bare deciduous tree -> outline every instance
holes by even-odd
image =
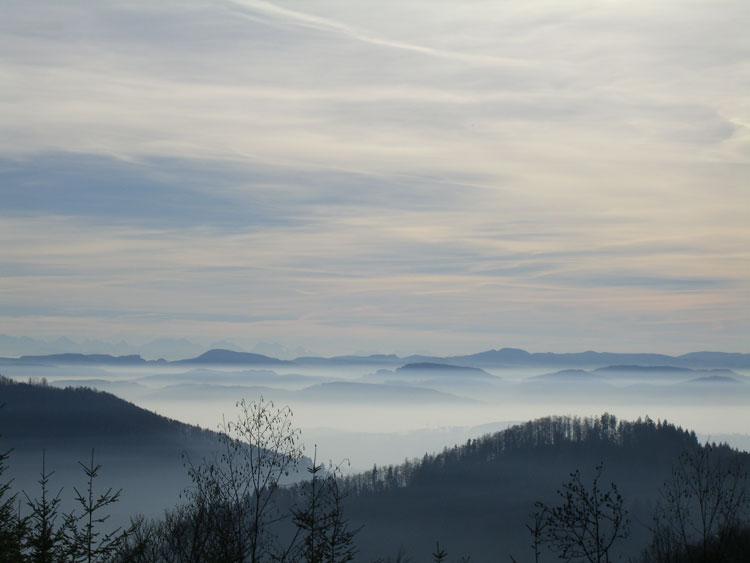
[[[220,542],[215,542],[215,548],[223,550],[229,560],[256,563],[268,559],[272,554],[271,545],[274,538],[268,527],[282,515],[274,508],[273,499],[281,480],[295,470],[302,455],[302,449],[299,443],[300,432],[292,424],[292,412],[288,407],[276,408],[272,401],[265,401],[262,397],[256,402],[239,401],[237,405],[239,411],[235,419],[221,424],[223,451],[212,460],[205,460],[197,466],[189,465],[189,472],[195,487],[190,494],[194,504],[203,507],[202,517],[206,520],[202,525],[223,535]]]
[[[644,560],[669,561],[675,558],[706,562],[717,558],[721,560],[723,550],[731,543],[733,534],[741,527],[750,504],[747,470],[743,467],[741,459],[726,448],[706,443],[681,454],[662,490],[660,503],[654,515],[653,537],[651,544],[644,554]]]
[[[595,468],[595,475],[590,489],[583,484],[579,470],[570,475],[570,480],[558,493],[562,498],[562,504],[550,508],[542,503],[537,504],[539,510],[547,513],[544,530],[549,547],[565,560],[583,559],[591,563],[609,563],[611,554],[611,550],[616,541],[627,537],[629,521],[622,497],[613,482],[607,490],[601,490],[599,483],[604,465],[600,464]]]

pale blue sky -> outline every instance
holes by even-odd
[[[589,349],[678,353],[701,349],[749,352],[750,335],[750,4],[745,0],[718,2],[430,0],[362,1],[0,1],[0,330],[0,334],[141,341],[167,336],[197,341],[276,342],[324,353],[407,350],[452,354],[509,346],[558,351]]]

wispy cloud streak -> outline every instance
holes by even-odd
[[[260,0],[228,0],[241,14],[246,15],[248,9],[254,14],[263,14],[277,18],[285,22],[311,28],[319,31],[339,34],[354,40],[378,46],[412,52],[448,60],[484,66],[520,66],[525,68],[539,66],[534,63],[522,59],[446,50],[383,37],[370,33],[356,27],[331,19],[296,10],[288,9],[273,3]],[[257,17],[253,17],[253,21],[258,21]]]

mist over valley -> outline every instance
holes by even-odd
[[[393,464],[478,437],[482,428],[500,429],[510,424],[554,414],[588,416],[606,411],[628,420],[648,416],[673,422],[707,437],[721,436],[737,447],[747,447],[750,422],[750,355],[724,354],[691,354],[680,357],[633,354],[529,354],[521,350],[504,349],[461,357],[400,357],[393,355],[333,357],[306,357],[283,361],[271,357],[216,349],[192,358],[169,361],[147,361],[138,356],[61,355],[5,358],[0,371],[18,381],[45,379],[50,385],[62,388],[84,386],[106,391],[160,414],[213,430],[238,400],[263,398],[291,407],[309,452],[316,443],[330,460],[349,459],[353,470],[367,470],[374,464]]]

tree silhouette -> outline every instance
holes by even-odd
[[[0,481],[0,560],[11,563],[23,560],[21,552],[23,540],[27,532],[26,520],[19,517],[16,507],[17,495],[11,492],[12,480],[10,481]],[[7,462],[11,451],[0,451],[0,480],[7,469]],[[0,408],[5,406],[0,404]]]
[[[526,528],[529,532],[531,536],[531,542],[530,546],[534,555],[534,563],[539,563],[541,555],[541,547],[547,540],[545,534],[547,530],[548,520],[548,509],[542,502],[536,502],[536,511],[530,515],[533,520],[532,524],[526,524]],[[515,563],[515,558],[511,555],[511,561]]]
[[[102,466],[94,463],[94,450],[92,449],[89,465],[79,462],[87,480],[87,487],[83,493],[74,487],[75,499],[82,511],[78,516],[73,512],[65,516],[65,539],[68,561],[91,563],[95,561],[109,561],[119,548],[126,538],[128,532],[118,528],[108,533],[102,532],[100,528],[109,518],[109,514],[102,514],[102,510],[108,506],[118,502],[122,489],[115,491],[111,488],[97,495],[94,489],[94,482],[97,477]]]
[[[62,488],[54,496],[50,496],[49,481],[55,471],[48,472],[46,468],[46,453],[43,449],[42,456],[42,468],[38,482],[40,486],[40,496],[32,499],[25,491],[24,495],[31,512],[28,522],[29,526],[25,541],[24,550],[29,556],[30,560],[36,563],[52,563],[63,559],[63,531],[60,527],[56,527],[56,523]]]
[[[436,546],[435,550],[432,554],[432,559],[434,563],[442,563],[446,560],[448,555],[446,550],[440,547],[439,542],[436,542]]]
[[[698,445],[682,453],[662,489],[660,502],[653,517],[653,535],[651,543],[644,552],[642,559],[646,561],[665,561],[680,560],[704,562],[723,560],[725,553],[737,540],[737,536],[747,524],[747,510],[750,505],[747,471],[740,458],[732,454],[729,448],[707,443],[702,446]]]
[[[564,560],[584,559],[590,563],[608,563],[610,559],[610,551],[616,541],[627,537],[629,521],[623,505],[623,499],[612,482],[608,490],[601,490],[599,483],[604,465],[600,464],[595,469],[595,475],[590,489],[583,484],[579,470],[570,474],[570,479],[558,493],[562,500],[561,504],[551,508],[539,502],[537,507],[547,513],[545,532],[550,548]]]
[[[353,560],[357,550],[354,546],[353,540],[359,530],[350,530],[348,524],[343,515],[343,497],[338,484],[339,467],[327,472],[323,465],[317,463],[317,446],[312,465],[307,470],[311,475],[310,481],[299,485],[303,502],[301,508],[292,509],[293,520],[298,529],[303,535],[299,551],[302,560],[307,563],[345,563]]]
[[[300,431],[292,426],[292,413],[290,407],[276,408],[272,401],[266,401],[261,397],[258,401],[247,403],[244,399],[236,403],[239,411],[235,419],[221,424],[223,451],[216,457],[194,466],[188,460],[189,472],[195,486],[189,493],[192,503],[199,510],[192,515],[204,519],[201,524],[209,533],[213,531],[222,535],[222,541],[214,544],[233,561],[248,561],[255,563],[271,557],[273,538],[269,526],[282,517],[273,503],[280,481],[297,467],[303,451],[299,443]]]

